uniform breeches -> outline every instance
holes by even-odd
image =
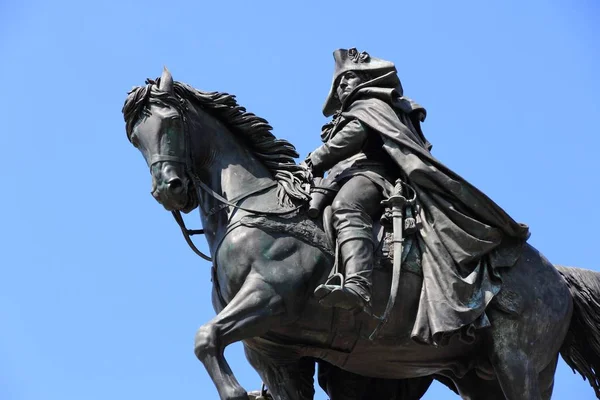
[[[337,233],[339,243],[341,244],[352,239],[365,239],[372,240],[372,234],[373,218],[380,214],[381,207],[381,203],[383,196],[380,188],[369,179],[363,176],[358,175],[351,178],[343,184],[340,190],[337,194],[332,204],[333,218],[333,226]]]

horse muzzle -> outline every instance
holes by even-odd
[[[152,167],[152,196],[169,211],[175,211],[175,210],[187,212],[194,208],[197,202],[192,183],[188,177],[184,167],[178,163],[163,162]]]

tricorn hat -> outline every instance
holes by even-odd
[[[372,57],[366,52],[359,53],[355,47],[350,49],[339,49],[334,51],[333,55],[335,62],[335,66],[332,85],[323,108],[323,115],[328,116],[332,115],[341,108],[341,104],[336,93],[336,88],[340,78],[343,74],[349,71],[355,71],[368,72],[373,81],[361,83],[360,87],[375,85],[394,88],[398,88],[402,96],[402,91],[400,82],[395,65],[391,62]]]

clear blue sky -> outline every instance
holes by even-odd
[[[241,104],[271,122],[275,134],[295,143],[303,157],[319,144],[320,126],[326,121],[320,111],[331,81],[333,49],[355,47],[396,63],[407,94],[426,107],[429,115],[424,127],[435,156],[483,190],[516,218],[531,225],[531,243],[554,262],[599,270],[598,152],[600,128],[600,7],[595,0],[466,1],[310,2],[95,1],[0,1],[0,101],[2,157],[0,203],[0,400],[217,399],[216,390],[192,352],[194,331],[211,318],[209,265],[189,251],[170,215],[150,195],[150,178],[144,161],[126,139],[121,110],[127,91],[168,66],[176,79],[202,89],[236,93]],[[556,379],[555,399],[593,399],[593,390],[561,362]],[[241,383],[248,389],[259,388],[260,380],[245,361],[240,345],[233,345],[226,353]],[[440,400],[457,398],[445,388],[434,386],[425,398]],[[187,220],[196,226],[196,213]],[[326,399],[320,391],[315,399]]]

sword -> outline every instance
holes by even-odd
[[[389,198],[382,201],[382,205],[391,208],[393,221],[393,263],[392,282],[388,302],[385,310],[383,316],[379,318],[379,323],[368,339],[372,341],[377,338],[380,331],[386,324],[395,305],[398,292],[401,272],[402,254],[403,248],[404,208],[408,201],[403,194],[403,182],[400,179],[396,180],[393,194]]]

